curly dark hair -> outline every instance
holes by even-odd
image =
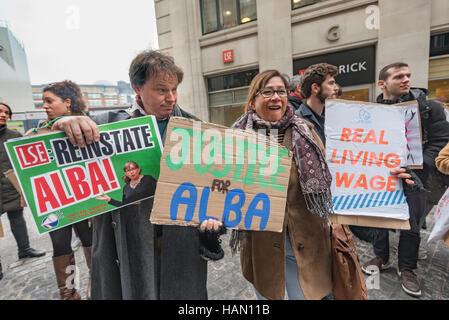
[[[52,83],[44,87],[43,93],[47,91],[51,92],[63,100],[70,99],[71,103],[70,110],[73,115],[82,115],[87,108],[84,100],[81,89],[77,84],[69,80],[64,80],[64,81]]]
[[[301,88],[301,92],[306,99],[311,96],[311,88],[314,83],[320,86],[325,80],[327,75],[335,76],[338,74],[338,70],[336,66],[326,63],[318,63],[320,64],[315,64],[308,67],[305,72],[302,78]]]
[[[139,87],[145,84],[148,79],[155,77],[160,73],[166,73],[176,75],[178,82],[178,84],[182,82],[183,76],[183,71],[175,63],[173,57],[156,50],[145,50],[136,56],[131,63],[129,70],[130,85]]]

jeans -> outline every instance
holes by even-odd
[[[422,216],[425,216],[426,212],[426,194],[422,193],[417,193],[407,197],[407,201],[409,208],[409,214],[410,216],[409,221],[411,228],[410,230],[400,230],[398,249],[398,266],[399,270],[407,269],[412,270],[417,268],[418,255],[420,242],[420,231],[423,221]],[[385,228],[382,234],[373,245],[374,254],[379,257],[386,263],[389,259],[389,230]]]

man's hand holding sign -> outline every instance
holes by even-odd
[[[123,174],[123,165],[129,162],[129,158],[141,160],[143,172],[147,175],[158,177],[161,152],[161,142],[156,129],[157,125],[154,118],[149,117],[101,126],[100,130],[94,125],[99,134],[99,141],[91,141],[83,147],[73,145],[63,133],[59,132],[11,140],[6,143],[7,149],[25,197],[30,207],[40,233],[48,232],[117,208],[117,206],[101,202],[112,197],[123,201],[122,196],[123,181],[119,179]],[[146,197],[135,198],[133,202],[146,198]],[[150,194],[154,192],[154,186],[152,191],[149,187]],[[121,203],[121,207],[128,203]]]

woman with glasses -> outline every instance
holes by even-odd
[[[332,292],[330,235],[327,219],[332,210],[332,204],[330,192],[331,177],[325,161],[323,145],[308,123],[296,115],[292,106],[288,104],[287,81],[277,70],[268,70],[258,74],[251,83],[246,103],[246,113],[235,122],[233,127],[245,130],[265,130],[267,134],[293,152],[293,158],[287,195],[284,229],[282,233],[259,231],[232,231],[231,246],[233,250],[241,249],[241,266],[244,277],[252,283],[259,299],[285,299],[285,292],[290,300],[323,299]]]
[[[122,178],[126,183],[123,189],[123,198],[121,202],[111,198],[107,194],[96,198],[98,200],[104,200],[113,206],[120,207],[130,204],[140,204],[140,200],[146,199],[154,194],[157,181],[150,175],[142,175],[142,170],[137,163],[133,161],[130,161],[125,164],[123,169],[125,173]],[[133,212],[133,205],[122,208],[122,212]]]
[[[61,300],[80,300],[81,298],[75,287],[74,280],[75,278],[73,273],[77,269],[75,265],[75,256],[71,246],[72,228],[75,229],[81,241],[86,261],[89,271],[89,281],[87,291],[86,298],[90,300],[91,266],[92,240],[92,230],[87,219],[77,223],[49,232],[53,247],[53,263]],[[36,128],[27,132],[26,135],[40,134],[50,132],[54,122],[61,118],[69,116],[85,116],[86,105],[84,101],[80,87],[74,82],[66,80],[67,81],[58,82],[47,85],[43,90],[43,107],[47,114],[47,119]]]

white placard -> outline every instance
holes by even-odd
[[[390,175],[390,169],[407,165],[407,143],[404,123],[406,107],[339,100],[328,100],[326,104],[326,119],[325,123],[326,143],[326,160],[332,175],[332,191],[334,210],[337,214],[378,217],[405,220],[409,218],[408,207],[400,179]]]

